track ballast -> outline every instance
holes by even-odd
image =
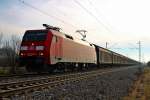
[[[44,78],[45,77],[39,78],[34,79],[34,78],[31,80],[25,80],[7,83],[4,83],[0,84],[0,98],[11,98],[12,96],[19,95],[25,95],[29,93],[33,92],[37,90],[47,89],[51,89],[61,85],[67,84],[71,82],[76,82],[86,79],[93,78],[93,77],[101,75],[119,71],[131,68],[133,68],[133,65],[132,67],[128,67],[114,68],[105,69],[95,70],[87,72],[82,72],[74,73],[70,74],[70,73],[63,75],[48,76]],[[136,65],[135,67],[137,67]]]

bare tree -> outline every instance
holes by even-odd
[[[12,51],[10,47],[10,41],[8,40],[4,40],[2,49],[3,53],[6,57],[8,62],[6,65],[7,66],[11,65],[11,61],[10,57],[11,55],[11,51]]]
[[[14,73],[16,70],[16,65],[18,57],[20,45],[21,43],[21,39],[15,35],[12,35],[11,38],[10,42],[11,42],[12,53],[11,56],[12,70]]]
[[[21,42],[21,39],[15,35],[12,35],[11,38],[10,43],[11,41],[11,47],[13,51],[15,51],[16,54],[18,54]]]
[[[0,33],[0,48],[1,48],[3,36],[3,33]]]
[[[11,36],[10,40],[5,40],[3,45],[3,49],[5,54],[7,57],[8,63],[10,67],[11,65],[11,72],[14,73],[16,72],[16,68],[17,60],[19,52],[20,45],[21,41],[20,38],[15,35],[11,35]]]

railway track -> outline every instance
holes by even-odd
[[[16,74],[10,75],[0,76],[0,84],[8,83],[16,81],[14,82],[18,82],[24,80],[28,80],[37,79],[41,77],[42,78],[43,77],[47,77],[51,75],[49,74],[41,74],[31,73],[28,73],[24,74]]]
[[[7,79],[18,78],[30,77],[38,75],[37,76],[39,75],[35,73],[27,73],[25,74],[16,74],[4,75],[0,75],[0,80],[6,79],[5,80]]]
[[[84,79],[88,79],[93,77],[101,75],[119,71],[131,68],[135,68],[133,66],[131,67],[115,68],[108,69],[104,69],[96,70],[88,72],[80,72],[71,74],[59,75],[52,76],[33,79],[31,80],[25,80],[14,82],[4,83],[0,84],[0,99],[7,98],[11,98],[12,96],[19,95],[25,95],[34,91],[38,90],[47,89],[51,89],[61,85],[67,84],[71,82],[76,82],[80,81]],[[136,65],[135,67],[137,67]]]

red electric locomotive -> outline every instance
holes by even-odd
[[[93,65],[96,65],[97,61],[95,48],[93,44],[88,43],[88,42],[77,39],[72,37],[72,36],[62,33],[59,28],[50,26],[45,24],[42,25],[46,27],[46,29],[36,30],[27,30],[24,35],[23,38],[21,45],[20,52],[20,64],[26,66],[27,71],[34,72],[32,71],[37,72],[48,71],[50,72],[54,70],[55,69],[63,70],[68,69],[81,68]]]
[[[78,39],[64,33],[60,32],[60,28],[50,26],[46,24],[42,24],[46,27],[46,29],[36,30],[27,30],[24,35],[23,38],[21,45],[19,59],[20,57],[20,64],[26,66],[27,71],[32,72],[51,72],[55,69],[62,70],[62,71],[67,70],[72,70],[76,69],[81,70],[85,67],[98,66],[98,67],[103,66],[112,66],[112,65],[116,66],[121,65],[121,66],[134,65],[138,63],[137,61],[130,59],[129,58],[109,50],[101,47],[97,45],[92,44],[86,41]]]

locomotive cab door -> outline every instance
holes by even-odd
[[[55,36],[53,36],[53,52],[55,59],[57,62],[61,60],[62,60],[62,41],[61,37]]]

